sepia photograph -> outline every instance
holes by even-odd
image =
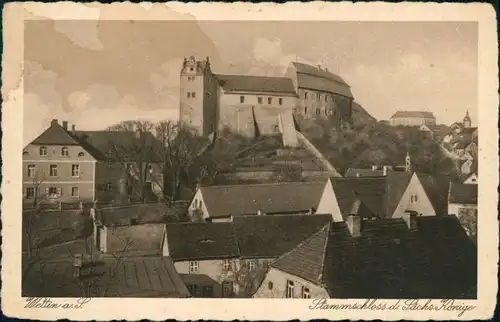
[[[379,301],[401,300],[402,310],[447,311],[451,320],[472,309],[479,297],[480,253],[488,251],[486,237],[497,248],[498,236],[487,237],[479,225],[495,225],[495,208],[479,207],[478,196],[498,183],[487,185],[498,165],[480,162],[484,148],[478,132],[498,141],[497,130],[480,121],[480,109],[497,117],[497,106],[480,105],[480,23],[466,19],[450,21],[289,20],[193,19],[179,12],[174,19],[107,18],[104,9],[93,19],[43,19],[43,4],[33,6],[23,25],[23,43],[20,123],[15,126],[23,146],[16,148],[20,184],[16,185],[19,211],[8,214],[18,220],[20,300],[24,308],[58,308],[69,301],[82,309],[100,298],[127,299],[246,299],[252,301],[270,299],[305,299],[307,311],[331,309],[330,300],[359,300],[349,309],[382,307]],[[152,14],[156,8],[138,4],[127,5]]]

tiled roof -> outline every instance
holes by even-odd
[[[94,269],[95,277],[88,277],[92,282],[90,297],[160,297],[181,298],[190,297],[189,292],[176,271],[170,257],[123,257],[117,267],[116,274],[112,275],[112,270],[118,261],[110,256],[98,261]],[[26,297],[85,297],[73,276],[73,262],[68,259],[44,263],[42,283],[40,277],[39,265],[33,265],[23,279],[22,295]]]
[[[346,97],[353,98],[353,96],[349,86],[341,77],[325,70],[306,64],[296,62],[292,62],[297,72],[297,77],[298,87],[327,92],[342,95]]]
[[[315,214],[313,215],[285,215],[241,216],[235,217],[233,220],[241,256],[242,257],[277,257],[292,249],[305,239],[313,234],[326,224],[332,220],[331,215],[323,215]]]
[[[337,178],[330,178],[338,202],[341,213],[345,217],[351,212],[354,202],[358,199],[363,205],[358,209],[360,215],[364,217],[373,217],[384,218],[393,214],[411,179],[412,173],[397,171],[388,171],[387,175],[383,177]]]
[[[418,173],[417,175],[437,215],[447,215],[448,197],[448,187],[450,180],[450,178],[446,176],[435,176],[428,174],[424,174]]]
[[[466,234],[455,216],[417,217],[417,230],[409,230],[403,219],[363,220],[360,237],[352,237],[345,222],[332,223],[293,250],[270,264],[272,267],[294,275],[326,288],[332,298],[475,298],[477,254],[476,249]]]
[[[344,177],[348,178],[361,177],[380,177],[384,176],[383,170],[360,169],[358,168],[348,168],[344,176]]]
[[[468,141],[459,141],[457,142],[456,143],[455,148],[458,149],[463,149],[468,148],[466,147],[472,143]]]
[[[466,184],[451,182],[450,184],[449,199],[449,203],[452,203],[477,205],[477,200],[478,190],[477,185],[470,184]]]
[[[432,112],[422,111],[397,111],[391,118],[403,117],[418,118],[435,118]]]
[[[233,222],[215,223],[210,222],[202,223],[167,224],[166,234],[168,243],[169,256],[174,260],[187,260],[218,259],[239,257],[244,258],[270,258],[277,257],[291,250],[332,220],[330,215],[315,215],[277,215],[243,216],[235,217]]]
[[[293,83],[291,79],[283,77],[250,76],[248,75],[215,75],[222,89],[227,92],[252,92],[265,93],[288,94],[288,96],[297,96]]]
[[[475,127],[472,127],[468,128],[463,128],[460,133],[463,134],[471,134],[477,130],[479,128]]]
[[[318,205],[325,185],[325,181],[315,181],[311,182],[292,182],[261,184],[245,185],[209,186],[200,188],[207,210],[211,218],[224,217],[232,215],[242,215],[257,214],[258,211],[271,214],[276,213],[291,213],[306,212],[312,208],[316,209]]]
[[[239,256],[238,244],[233,225],[230,221],[226,223],[175,223],[166,225],[166,236],[168,244],[169,256],[174,260],[196,260],[218,258],[231,258]]]
[[[56,121],[58,120],[53,120],[48,128],[40,135],[31,142],[31,144],[38,145],[80,145],[79,141],[77,140]]]

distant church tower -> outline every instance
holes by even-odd
[[[405,170],[406,172],[410,172],[411,170],[411,161],[410,157],[409,152],[407,152],[405,160]]]
[[[207,135],[215,131],[217,127],[217,83],[215,78],[211,71],[209,57],[204,61],[198,61],[192,56],[184,59],[183,65],[180,74],[180,95],[179,120],[194,129],[201,135]]]
[[[465,128],[470,128],[471,126],[471,118],[470,118],[468,110],[467,109],[466,115],[463,120],[464,129]]]

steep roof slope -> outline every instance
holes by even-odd
[[[449,189],[449,203],[469,204],[473,205],[477,205],[478,188],[477,185],[452,182]]]
[[[338,94],[349,98],[353,98],[351,90],[348,84],[339,76],[325,70],[305,64],[296,62],[292,62],[292,63],[296,70],[297,76],[298,87]]]
[[[403,117],[422,118],[435,118],[432,112],[422,111],[398,111],[390,118]]]
[[[283,77],[252,76],[248,75],[219,75],[215,75],[222,89],[227,92],[248,92],[271,93],[276,93],[287,94],[293,96],[297,95],[291,79]]]
[[[80,142],[76,139],[55,120],[53,120],[48,128],[41,134],[30,143],[36,145],[80,145]]]

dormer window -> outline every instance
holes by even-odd
[[[45,147],[40,147],[39,152],[40,156],[47,156],[47,148]]]
[[[84,156],[84,152],[80,152],[79,154],[78,152],[78,157],[83,157]]]
[[[61,156],[69,156],[69,152],[67,147],[62,147],[61,150]]]

